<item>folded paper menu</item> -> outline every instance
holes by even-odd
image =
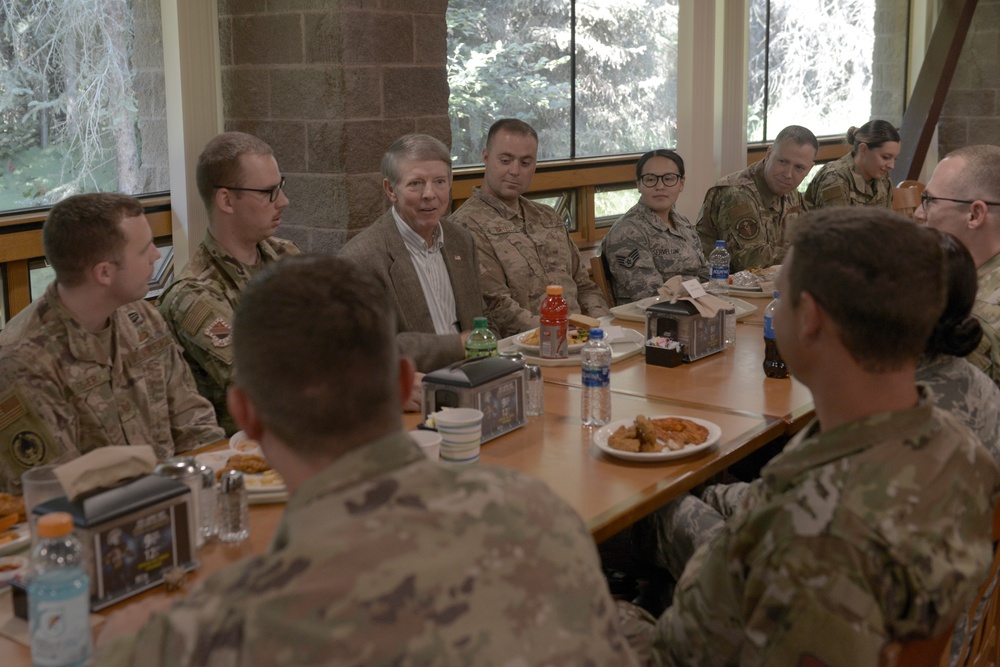
[[[715,317],[719,310],[725,310],[733,306],[728,301],[707,293],[701,295],[696,298],[691,295],[681,276],[673,276],[664,283],[659,289],[657,294],[673,303],[680,301],[686,301],[693,304],[701,316],[708,318]]]
[[[156,457],[152,446],[108,446],[99,448],[56,468],[54,472],[69,500],[75,500],[85,494],[98,489],[111,488],[126,480],[139,476],[152,473],[157,463]]]

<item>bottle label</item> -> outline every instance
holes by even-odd
[[[84,661],[90,657],[91,633],[89,618],[89,598],[86,587],[83,591],[71,598],[59,600],[39,600],[32,605],[35,615],[31,622],[31,656],[33,665],[57,667]]]
[[[773,326],[773,318],[770,316],[764,316],[764,337],[767,339],[775,339],[775,336]]]
[[[582,370],[582,383],[584,387],[597,388],[609,387],[610,377],[610,369],[605,366],[588,367],[584,366]]]
[[[724,280],[728,282],[729,274],[730,273],[728,265],[711,265],[711,280]]]
[[[568,327],[565,320],[558,324],[542,324],[540,328],[539,345],[539,356],[542,358],[568,358]]]

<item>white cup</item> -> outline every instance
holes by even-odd
[[[479,461],[483,414],[480,410],[469,408],[456,408],[440,411],[434,414],[435,425],[441,437],[440,454],[442,462],[457,464],[470,464]]]
[[[442,440],[442,435],[432,430],[417,430],[409,431],[409,435],[419,446],[424,454],[429,460],[437,462],[439,460],[440,448]]]

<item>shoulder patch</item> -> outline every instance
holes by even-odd
[[[183,314],[178,323],[178,328],[185,333],[192,336],[198,336],[201,332],[202,328],[213,314],[213,310],[210,304],[200,300],[193,300]]]
[[[760,231],[760,222],[754,218],[745,218],[738,221],[735,225],[735,231],[739,238],[746,240],[751,240],[757,237]]]
[[[46,444],[44,438],[36,432],[28,430],[20,430],[11,437],[8,449],[11,456],[18,464],[26,468],[37,466],[46,461]]]
[[[214,320],[204,331],[204,334],[209,337],[214,347],[228,347],[232,341],[232,327],[220,317]]]
[[[840,199],[847,197],[847,192],[843,184],[839,184],[832,185],[822,189],[820,193],[821,196],[824,201],[828,201]]]
[[[12,391],[6,395],[0,398],[0,432],[11,424],[25,415],[26,409],[17,394]]]
[[[755,212],[753,206],[749,203],[744,201],[725,210],[724,214],[733,219],[737,219],[749,216],[753,216]]]

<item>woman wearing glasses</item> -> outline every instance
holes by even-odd
[[[837,160],[825,164],[817,173],[809,185],[804,199],[807,209],[835,206],[877,206],[892,208],[892,185],[890,172],[900,151],[900,135],[892,124],[883,120],[872,120],[859,127],[851,127],[846,134],[847,141],[852,147],[852,151]]]
[[[673,208],[684,187],[684,163],[682,158],[672,150],[658,149],[645,153],[636,165],[636,182],[640,197],[640,201],[617,220],[602,242],[603,260],[610,273],[612,289],[618,305],[655,295],[665,281],[675,275],[708,279],[708,267],[695,226]]]

